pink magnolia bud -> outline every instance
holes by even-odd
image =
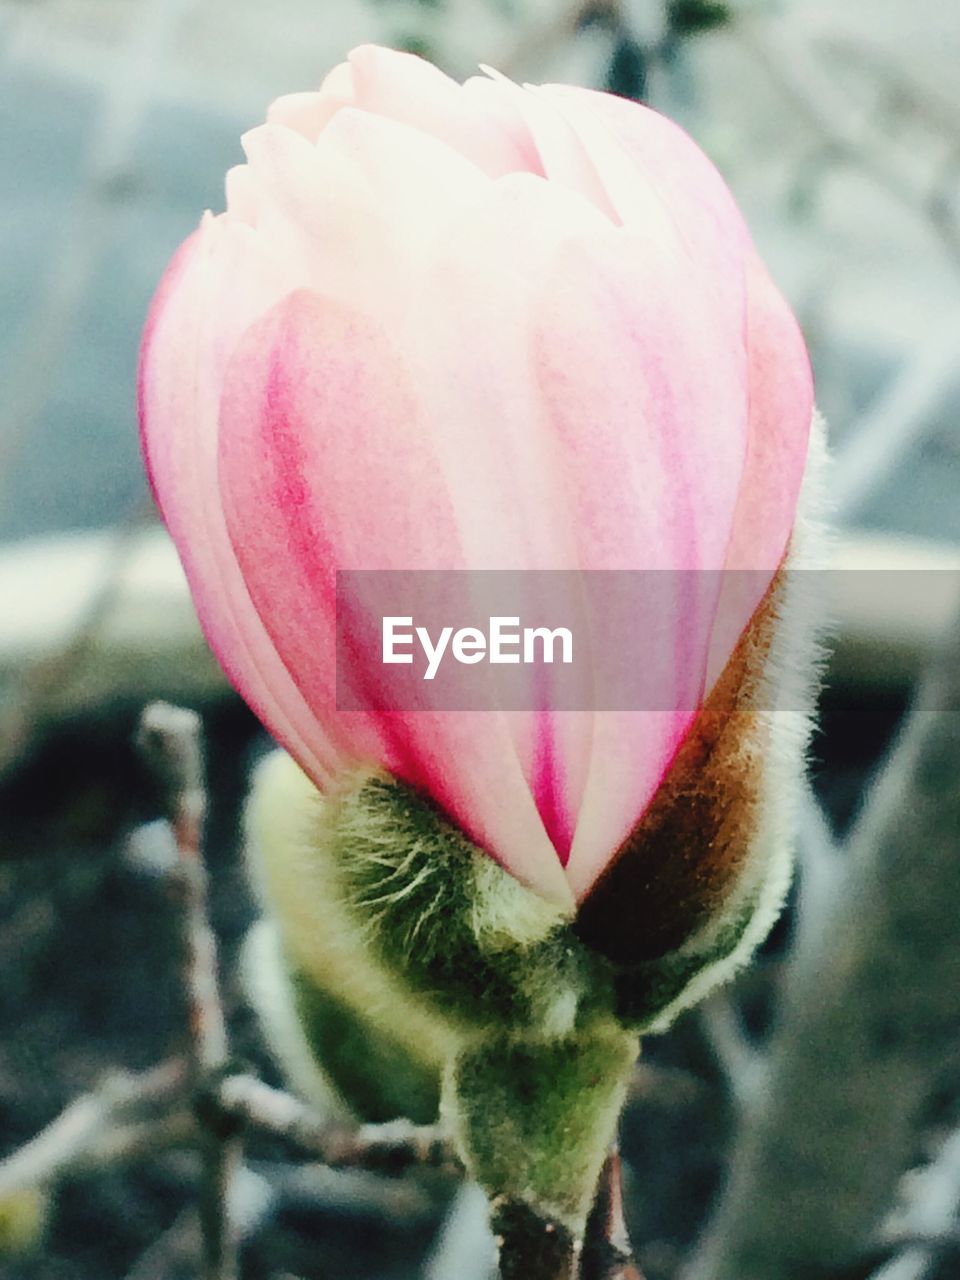
[[[381,767],[430,796],[470,838],[524,883],[558,903],[584,902],[584,931],[602,935],[597,904],[626,894],[636,935],[639,896],[650,903],[644,955],[676,945],[736,876],[759,793],[752,779],[764,743],[745,722],[744,689],[755,690],[774,628],[776,583],[794,527],[812,414],[810,365],[795,321],[759,260],[728,190],[708,160],[679,128],[649,109],[605,94],[561,86],[519,87],[493,74],[458,85],[419,58],[365,46],[332,72],[319,92],[282,98],[243,140],[248,162],[227,175],[227,213],[206,218],[174,258],[154,300],[143,342],[140,397],[144,446],[154,490],[185,567],[206,635],[236,687],[322,791],[359,762]],[[678,671],[701,692],[695,704],[655,710],[420,711],[337,710],[335,602],[337,569],[758,570],[748,590],[715,573],[716,590],[688,593],[671,619],[640,616],[620,641],[643,665],[647,638],[667,627]]]

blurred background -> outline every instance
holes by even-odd
[[[176,978],[165,961],[169,927],[148,822],[158,803],[128,744],[139,706],[157,696],[203,708],[211,749],[214,917],[226,951],[229,1001],[239,1049],[271,1072],[229,968],[251,910],[236,857],[236,803],[262,737],[203,647],[176,559],[155,520],[139,460],[134,404],[137,343],[150,296],[169,257],[206,208],[223,208],[222,174],[240,159],[239,139],[278,94],[314,87],[354,44],[370,40],[418,51],[458,78],[488,62],[517,79],[574,81],[645,100],[681,122],[719,166],[737,196],[768,266],[796,310],[810,345],[834,459],[830,488],[837,530],[836,565],[847,570],[831,602],[833,637],[812,772],[829,833],[843,835],[931,652],[960,598],[960,8],[939,0],[600,0],[276,0],[0,0],[0,907],[0,1156],[27,1139],[112,1063],[142,1069],[164,1053],[180,1019]],[[630,1195],[639,1258],[650,1280],[674,1277],[718,1186],[734,1126],[710,1019],[692,1015],[655,1045],[624,1129],[625,1149],[651,1174]],[[176,1250],[142,1262],[189,1202],[190,1162],[176,1150],[160,1160],[59,1184],[54,1195],[0,1211],[0,1274],[21,1277],[179,1275]],[[272,1214],[246,1257],[250,1276],[417,1276],[443,1206],[434,1196],[345,1174]],[[794,918],[789,913],[762,960],[736,991],[737,1017],[758,1042],[767,1030]],[[957,1101],[947,1084],[916,1124],[915,1163],[954,1121]],[[960,1274],[955,1238],[926,1261],[942,1277]],[[873,1275],[877,1259],[843,1275]]]

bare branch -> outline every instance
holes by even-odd
[[[95,1090],[76,1099],[49,1125],[30,1141],[0,1162],[0,1199],[25,1188],[48,1184],[78,1170],[113,1162],[153,1144],[164,1145],[157,1137],[169,1139],[169,1130],[155,1128],[164,1108],[176,1103],[182,1096],[186,1074],[185,1063],[175,1060],[163,1064],[141,1075],[112,1074]]]
[[[200,1232],[196,1209],[191,1205],[180,1212],[169,1227],[143,1252],[126,1276],[126,1280],[166,1280],[176,1268],[189,1266],[197,1255],[200,1238]]]
[[[587,1223],[580,1265],[580,1280],[644,1280],[634,1258],[623,1214],[622,1173],[619,1153],[614,1146],[609,1153],[600,1175],[596,1197]]]
[[[960,317],[955,310],[949,318],[942,316],[922,335],[878,398],[860,418],[846,443],[838,451],[834,466],[835,475],[831,495],[835,518],[849,521],[916,443],[942,400],[956,382],[956,350],[946,336],[955,332]]]
[[[842,34],[832,33],[817,40],[818,47],[824,49],[835,59],[845,60],[849,66],[859,67],[869,73],[880,86],[900,116],[907,112],[928,127],[950,141],[960,135],[960,113],[953,101],[939,93],[922,79],[905,74],[902,67],[873,43],[850,38]]]
[[[0,1163],[0,1196],[29,1187],[46,1185],[71,1172],[101,1168],[133,1155],[155,1152],[175,1144],[188,1144],[200,1154],[199,1211],[181,1215],[160,1241],[142,1256],[131,1274],[137,1278],[163,1274],[172,1259],[187,1253],[198,1232],[203,1242],[205,1280],[231,1280],[236,1274],[237,1242],[268,1214],[276,1196],[300,1186],[301,1168],[275,1184],[240,1165],[242,1128],[251,1127],[279,1136],[322,1158],[331,1178],[336,1168],[362,1178],[367,1170],[396,1175],[416,1165],[456,1179],[464,1172],[445,1131],[438,1126],[417,1126],[408,1122],[352,1127],[323,1118],[290,1094],[268,1087],[251,1074],[225,1074],[228,1057],[227,1028],[217,975],[217,948],[207,909],[206,874],[201,851],[206,802],[198,716],[182,709],[155,703],[143,715],[137,743],[162,787],[164,809],[177,855],[170,872],[178,905],[180,965],[189,1017],[188,1054],[140,1076],[118,1074],[70,1104],[49,1127]],[[428,1188],[396,1185],[376,1200],[406,1218],[429,1197]],[[318,1186],[318,1168],[310,1165],[308,1182]]]
[[[175,836],[179,854],[174,885],[179,901],[181,925],[181,967],[188,1008],[190,1062],[195,1089],[200,1089],[212,1074],[225,1067],[228,1051],[226,1022],[219,990],[216,940],[208,916],[206,871],[201,855],[206,799],[199,716],[190,711],[158,702],[145,708],[137,741],[163,788],[166,815]],[[199,1210],[204,1246],[206,1280],[231,1280],[236,1274],[236,1252],[229,1222],[230,1185],[242,1158],[239,1140],[219,1126],[207,1124],[201,1138],[202,1167]]]
[[[562,5],[542,19],[530,25],[498,59],[497,66],[507,76],[516,77],[524,74],[534,59],[540,58],[577,34],[578,30],[591,18],[605,18],[611,25],[621,20],[621,0],[573,0]]]
[[[802,936],[809,926],[814,928],[827,909],[839,885],[843,869],[843,860],[822,808],[809,786],[805,791],[800,804],[798,840],[798,857],[800,866],[798,916],[797,929]]]
[[[462,1176],[463,1168],[441,1126],[418,1126],[402,1119],[384,1124],[353,1127],[328,1120],[290,1094],[270,1087],[252,1075],[238,1074],[226,1077],[219,1086],[217,1101],[224,1115],[244,1124],[285,1139],[316,1155],[330,1168],[359,1168],[390,1174],[399,1174],[414,1166],[439,1169],[453,1176]]]
[[[437,1198],[419,1179],[389,1179],[362,1169],[331,1169],[323,1162],[310,1162],[265,1166],[259,1161],[256,1168],[263,1168],[279,1203],[326,1212],[347,1213],[355,1218],[368,1217],[381,1225],[409,1226],[414,1223],[426,1223],[435,1221]]]
[[[946,1141],[931,1164],[907,1174],[902,1187],[905,1203],[900,1211],[890,1218],[880,1240],[899,1245],[901,1251],[875,1275],[874,1280],[924,1280],[935,1261],[937,1250],[946,1246],[960,1244],[960,1229],[957,1219],[960,1208],[960,1131],[955,1131]]]
[[[762,1054],[752,1046],[744,1031],[730,988],[721,988],[700,1005],[699,1013],[703,1030],[728,1085],[730,1094],[737,1105],[742,1108],[748,1106],[755,1097],[762,1080],[764,1059]]]
[[[806,39],[796,26],[778,19],[746,18],[730,26],[732,34],[746,49],[755,63],[760,65],[829,152],[842,160],[851,162],[868,175],[897,202],[906,205],[912,213],[917,211],[918,197],[910,177],[892,162],[883,137],[874,130],[869,119],[864,128],[852,121],[851,104],[833,78],[824,74]],[[954,224],[927,218],[954,265],[960,265],[960,232]],[[927,193],[920,194],[921,207]]]
[[[188,862],[200,858],[202,826],[205,817],[206,803],[200,720],[196,713],[184,708],[158,702],[148,705],[142,714],[137,740],[141,755],[154,772],[162,789],[165,814],[173,829],[181,856]]]

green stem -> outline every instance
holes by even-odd
[[[474,1042],[460,1053],[446,1078],[444,1108],[452,1122],[456,1141],[469,1173],[484,1187],[490,1199],[494,1232],[500,1243],[500,1280],[581,1280],[580,1255],[584,1233],[613,1138],[628,1076],[637,1053],[636,1039],[612,1023],[597,1019],[565,1038],[547,1041],[495,1036]],[[607,1181],[603,1183],[607,1218],[612,1200]],[[598,1271],[593,1280],[608,1280]]]

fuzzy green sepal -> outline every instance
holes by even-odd
[[[492,1037],[465,1050],[453,1064],[444,1085],[444,1107],[469,1170],[490,1196],[531,1205],[541,1217],[554,1218],[580,1236],[623,1100],[627,1080],[637,1053],[637,1039],[610,1022],[598,1022],[574,1036],[548,1043]]]
[[[754,918],[758,895],[751,895],[737,913],[713,930],[702,944],[692,943],[640,964],[616,969],[615,980],[615,1014],[622,1025],[640,1033],[650,1029],[658,1030],[671,1021],[676,1007],[687,1002],[687,993],[694,989],[698,979],[734,953]]]
[[[290,975],[294,1005],[309,1048],[343,1101],[357,1118],[366,1122],[378,1123],[401,1117],[425,1124],[436,1120],[439,1110],[441,1078],[435,1064],[415,1058],[405,1044],[388,1032],[356,1014],[351,1007],[320,988],[305,974],[294,970]]]
[[[563,910],[539,898],[464,837],[428,799],[385,775],[374,774],[330,801],[325,836],[344,904],[381,964],[401,978],[412,995],[464,1035],[509,1032],[548,1038],[568,1035],[586,1011],[613,1005],[612,972],[608,964],[578,941]]]
[[[428,798],[380,771],[358,771],[342,778],[335,792],[322,797],[289,757],[278,752],[259,769],[248,813],[264,901],[277,923],[289,965],[350,1012],[438,1068],[466,1039],[507,1034],[522,1039],[564,1039],[595,1017],[615,1018],[633,1032],[661,1027],[711,980],[710,975],[736,952],[756,913],[758,888],[746,886],[740,904],[677,949],[636,965],[619,965],[584,941],[572,912],[540,898],[469,841]]]

